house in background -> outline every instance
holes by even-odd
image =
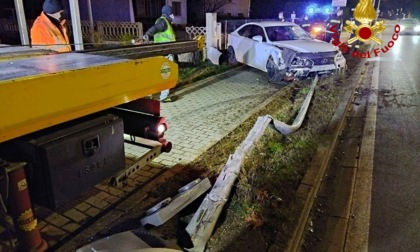
[[[230,0],[230,3],[227,4],[220,8],[217,12],[221,17],[226,17],[245,18],[249,18],[249,16],[251,0]]]
[[[250,8],[251,0],[187,0],[188,8],[188,24],[195,26],[205,26],[205,12],[214,12],[218,14],[218,18],[222,19],[241,18],[249,18],[250,12]],[[206,6],[205,2],[207,2],[207,6],[215,6],[210,4],[217,2],[218,4],[216,8],[212,8],[208,7],[206,10]]]
[[[105,1],[101,0],[79,0],[80,16],[81,20],[89,20],[89,11],[88,4],[90,1],[92,13],[92,17],[94,21],[106,21],[129,22],[142,22],[145,28],[146,27],[153,25],[155,21],[161,14],[161,8],[166,4],[172,5],[175,18],[174,20],[174,24],[185,25],[187,22],[187,0],[109,0]],[[69,1],[62,1],[68,11],[69,9]]]
[[[186,25],[187,23],[187,0],[166,0],[167,4],[171,5],[172,6],[175,18],[173,22],[176,24],[181,25]]]
[[[161,16],[161,8],[166,4],[172,5],[175,18],[172,22],[176,25],[185,26],[187,23],[187,0],[98,0],[78,0],[80,19],[83,21],[89,21],[91,17],[93,22],[99,21],[106,22],[141,22],[144,31],[154,24],[157,18]],[[19,29],[15,12],[15,1],[11,0],[1,0],[0,11],[0,40],[12,44],[20,44]],[[44,0],[28,0],[23,3],[29,30],[34,19],[41,13]],[[71,0],[62,0],[65,10],[67,19],[71,20],[70,5]],[[204,19],[205,15],[203,12],[202,18]]]
[[[92,13],[92,19],[95,21],[106,21],[129,22],[134,22],[133,4],[131,0],[109,0],[105,1],[99,0],[78,0],[79,5],[80,19],[83,20],[89,20],[89,9],[88,5],[90,2]],[[66,11],[70,12],[69,2],[71,1],[62,1]],[[70,17],[70,13],[67,13],[67,16]]]

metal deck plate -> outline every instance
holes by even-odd
[[[23,59],[11,60],[0,62],[0,81],[39,75],[56,73],[64,71],[74,70],[86,68],[95,66],[111,64],[128,61],[125,59],[95,55],[74,53],[65,53],[63,54],[46,55]]]

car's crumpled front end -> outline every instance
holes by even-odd
[[[291,49],[283,48],[283,57],[285,57],[284,61],[286,62],[286,76],[290,77],[294,77],[298,79],[302,79],[316,75],[329,75],[334,74],[338,72],[342,72],[346,66],[346,60],[340,51],[320,52],[317,53],[299,52],[290,53]]]

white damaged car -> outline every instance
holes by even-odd
[[[228,61],[232,64],[242,63],[261,70],[267,73],[269,81],[277,83],[282,83],[286,80],[301,79],[317,75],[332,74],[343,71],[346,66],[346,60],[339,49],[335,46],[326,42],[314,39],[299,26],[293,23],[274,21],[266,21],[262,22],[253,22],[244,24],[228,35]]]

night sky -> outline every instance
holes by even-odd
[[[302,1],[298,0],[294,1],[268,0],[251,0],[251,18],[277,18],[280,10],[284,10],[285,17],[290,17],[291,12],[295,11],[298,16],[302,16],[306,8],[310,3],[315,3],[322,6],[331,4],[332,0]],[[418,18],[420,18],[420,0],[376,0],[376,3],[381,2],[381,10],[385,11],[398,8],[403,8],[403,10],[411,11],[412,14]],[[41,12],[43,0],[22,0],[25,8],[26,19],[34,19]],[[0,0],[0,18],[10,19],[13,11],[10,9],[14,7],[14,0]],[[347,6],[353,9],[360,0],[347,0]],[[63,2],[69,0],[64,0]]]

